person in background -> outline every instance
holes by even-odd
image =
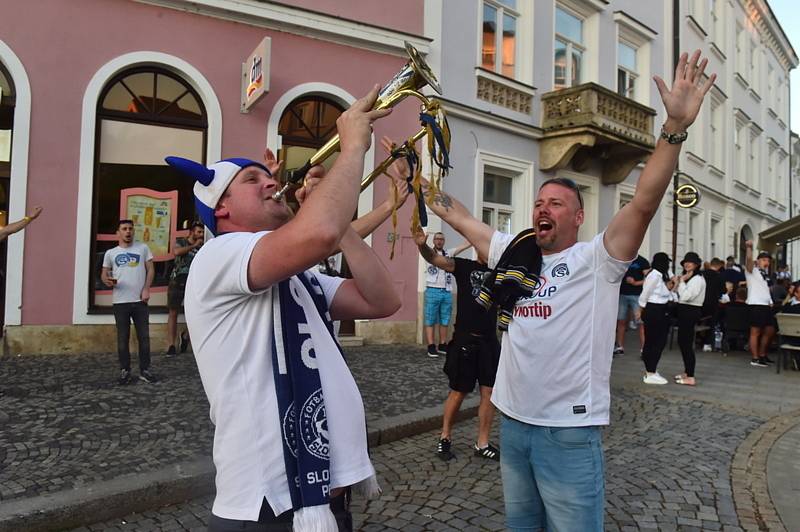
[[[642,317],[646,332],[642,355],[646,372],[643,378],[645,384],[663,385],[669,382],[657,372],[658,364],[666,344],[671,320],[668,314],[668,303],[675,300],[675,296],[671,289],[674,285],[669,268],[670,258],[665,252],[658,252],[653,257],[651,264],[652,268],[645,280],[639,299],[639,304],[642,309]]]
[[[149,247],[143,243],[134,242],[134,225],[132,220],[123,219],[118,222],[117,233],[118,245],[105,253],[101,275],[102,282],[113,291],[112,302],[117,331],[117,346],[120,369],[119,384],[124,385],[132,382],[129,344],[131,319],[135,326],[138,345],[140,380],[147,383],[155,383],[158,379],[150,370],[149,306],[150,290],[154,277],[153,256]]]
[[[644,326],[641,322],[641,308],[639,304],[639,297],[642,291],[646,270],[650,270],[650,263],[643,257],[639,255],[630,265],[623,278],[620,288],[619,303],[616,331],[616,340],[613,355],[624,355],[624,336],[627,323],[630,317],[632,323],[638,326],[638,331],[640,348],[641,352],[644,346],[645,336]]]
[[[720,326],[719,316],[720,314],[720,305],[726,293],[726,287],[720,271],[724,265],[724,262],[715,256],[701,272],[705,280],[706,288],[701,315],[701,319],[708,319],[709,323],[709,332],[706,336],[703,347],[703,352],[708,352],[712,351],[712,344],[713,337]]]
[[[750,334],[751,366],[758,367],[765,367],[774,362],[767,357],[767,350],[775,334],[777,325],[771,308],[773,303],[769,287],[769,270],[771,258],[767,252],[760,252],[754,262],[753,257],[753,242],[749,240],[746,243],[746,255],[745,274],[747,286],[747,301],[750,313]]]
[[[193,222],[187,237],[180,237],[176,239],[174,264],[168,284],[167,299],[168,316],[167,327],[168,347],[165,353],[168,357],[175,356],[177,352],[183,353],[187,350],[189,342],[188,330],[184,330],[180,336],[180,343],[178,351],[176,351],[177,330],[177,322],[178,314],[183,306],[186,282],[192,260],[204,242],[204,225],[200,222]]]
[[[695,372],[696,358],[694,349],[695,327],[702,314],[702,307],[705,299],[706,287],[706,280],[700,272],[702,262],[697,253],[689,251],[685,256],[681,264],[684,269],[683,274],[675,279],[676,290],[678,295],[677,315],[678,321],[678,341],[684,363],[684,373],[675,376],[676,384],[695,386]]]

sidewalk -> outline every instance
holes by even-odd
[[[157,385],[136,384],[128,387],[115,386],[115,355],[97,355],[0,358],[0,497],[0,530],[45,530],[43,523],[58,524],[54,529],[96,522],[212,494],[213,472],[209,459],[212,433],[206,400],[191,355],[170,359],[154,356],[154,369],[163,381]],[[675,509],[687,526],[705,522],[697,517],[715,517],[719,530],[748,529],[773,522],[779,514],[788,530],[797,529],[781,498],[770,494],[791,494],[793,476],[774,473],[800,461],[795,453],[777,454],[800,428],[800,373],[791,371],[776,375],[773,369],[749,367],[745,353],[698,353],[697,388],[669,384],[663,387],[643,386],[637,348],[629,342],[626,355],[615,359],[612,380],[614,418],[605,442],[609,473],[607,484],[609,523],[641,525],[648,514],[639,505],[680,489],[698,492],[697,508]],[[447,386],[441,370],[443,359],[429,359],[418,346],[373,346],[347,349],[347,358],[363,394],[372,444],[385,443],[436,428]],[[678,351],[666,352],[659,369],[668,378],[682,369]],[[751,469],[762,458],[762,471]],[[763,490],[756,480],[765,478]]]

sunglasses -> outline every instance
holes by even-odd
[[[572,190],[576,193],[579,203],[581,209],[585,208],[580,188],[574,180],[564,177],[559,177],[546,180],[540,187],[539,190],[540,190],[545,186],[550,184],[554,184],[559,185]]]

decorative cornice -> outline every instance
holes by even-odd
[[[232,21],[244,24],[336,43],[377,52],[406,57],[404,41],[409,41],[423,56],[430,52],[430,40],[424,37],[317,12],[267,1],[247,0],[134,0],[141,3]]]
[[[789,40],[765,0],[745,0],[744,5],[746,15],[749,21],[753,23],[758,28],[762,38],[766,44],[773,52],[786,71],[790,70],[797,67],[800,61]]]

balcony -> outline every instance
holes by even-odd
[[[542,124],[544,134],[540,147],[540,167],[544,172],[565,168],[571,163],[573,170],[580,172],[586,171],[592,161],[600,162],[602,169],[602,183],[608,185],[622,182],[637,164],[647,159],[654,149],[653,121],[656,111],[594,83],[587,83],[573,87],[542,94],[543,115]]]

